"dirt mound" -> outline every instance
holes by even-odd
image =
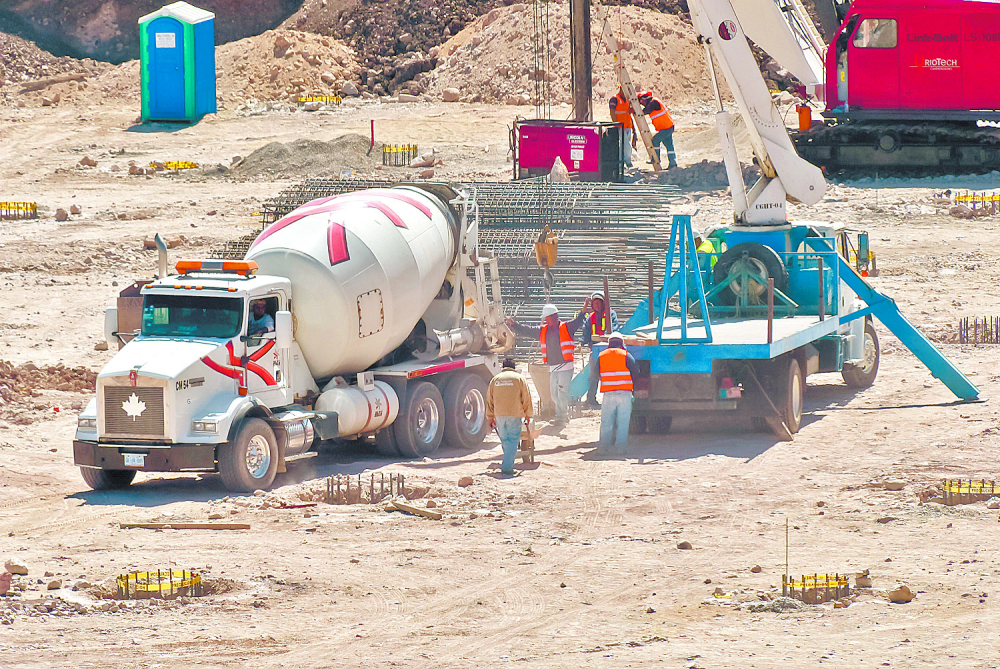
[[[381,164],[381,151],[378,145],[369,153],[370,139],[361,135],[348,134],[327,142],[307,139],[300,139],[290,143],[272,142],[251,153],[229,171],[229,175],[237,177],[271,176],[276,175],[303,177],[337,176],[345,169],[368,171]]]
[[[269,30],[260,35],[218,46],[216,50],[217,87],[220,109],[231,108],[253,100],[263,101],[305,96],[339,94],[344,82],[358,78],[363,69],[357,62],[351,49],[338,40],[310,33],[288,30]],[[94,104],[106,100],[133,101],[138,106],[140,90],[140,62],[134,59],[117,66],[99,64],[88,71],[101,74],[91,81],[59,83],[37,92],[25,93],[21,97],[28,105],[37,106],[43,96],[53,100],[57,94],[61,104],[76,102]],[[69,65],[76,63],[78,68],[85,68],[86,61],[60,59]]]
[[[12,363],[0,359],[0,398],[7,403],[22,397],[35,396],[39,390],[55,390],[71,392],[87,392],[92,391],[96,382],[96,373],[83,367],[68,368],[60,364],[55,366],[39,367],[31,363],[26,363],[16,366]]]
[[[717,161],[703,160],[699,162],[685,167],[680,167],[663,171],[651,178],[658,183],[679,185],[686,189],[707,191],[728,190],[729,184],[724,163]],[[743,164],[742,169],[744,181],[748,186],[756,182],[760,175],[756,167],[749,165]]]
[[[113,66],[88,59],[80,60],[68,57],[58,57],[38,47],[35,43],[13,35],[0,33],[0,103],[16,103],[20,90],[37,82],[55,79],[68,74],[77,74],[87,78],[92,77],[109,70]],[[61,87],[67,90],[76,90],[81,82],[72,82]],[[32,95],[39,98],[50,93],[43,90]]]
[[[519,96],[532,100],[536,78],[548,78],[553,103],[571,102],[570,50],[568,2],[552,2],[549,8],[550,44],[550,67],[548,72],[535,72],[532,54],[533,16],[529,5],[519,4],[495,9],[471,23],[460,33],[440,47],[438,67],[431,73],[418,76],[416,81],[430,92],[440,95],[445,88],[458,88],[463,100],[514,104]],[[674,105],[710,99],[711,94],[703,50],[697,45],[692,28],[678,17],[642,8],[627,6],[612,9],[612,23],[623,49],[623,58],[637,86],[654,91],[668,103]],[[607,101],[617,90],[617,80],[613,70],[613,60],[601,38],[599,22],[596,17],[592,33],[594,111],[597,119],[608,118]]]

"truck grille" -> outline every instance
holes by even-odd
[[[129,436],[164,437],[164,401],[163,388],[104,386],[105,409],[104,414],[104,433],[109,436]]]

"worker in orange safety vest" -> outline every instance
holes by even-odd
[[[549,366],[550,390],[556,414],[554,425],[560,427],[567,425],[569,418],[569,393],[574,369],[575,335],[583,324],[587,315],[585,311],[580,311],[572,321],[560,321],[558,308],[552,304],[546,304],[541,311],[542,324],[538,326],[522,325],[512,318],[506,318],[507,325],[518,335],[539,337],[543,362]]]
[[[635,148],[634,125],[632,116],[633,112],[631,106],[625,97],[621,86],[618,93],[609,100],[610,113],[612,121],[617,122],[622,124],[624,129],[624,136],[621,144],[623,163],[625,167],[632,167],[632,149]]]
[[[647,91],[638,93],[638,98],[644,114],[648,114],[655,131],[652,141],[654,149],[662,144],[666,148],[668,161],[667,169],[677,167],[675,152],[672,137],[674,129],[674,122],[671,115],[663,102]]]
[[[638,366],[633,356],[627,352],[622,335],[615,333],[609,337],[608,347],[597,356],[598,365],[591,365],[591,374],[599,378],[600,390],[603,394],[601,409],[600,443],[599,452],[603,455],[625,455],[626,451],[633,400],[633,378],[638,372]]]

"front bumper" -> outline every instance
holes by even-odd
[[[100,444],[95,442],[74,440],[74,465],[113,470],[128,470],[162,472],[174,472],[198,470],[205,471],[216,471],[216,444],[172,444],[168,446],[141,444],[130,445],[124,444]],[[124,456],[126,454],[140,454],[144,456],[142,466],[125,466]]]

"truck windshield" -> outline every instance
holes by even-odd
[[[239,298],[180,295],[165,295],[149,294],[144,297],[141,333],[147,336],[182,336],[224,338],[230,338],[237,335],[241,330],[243,318],[243,300]]]

